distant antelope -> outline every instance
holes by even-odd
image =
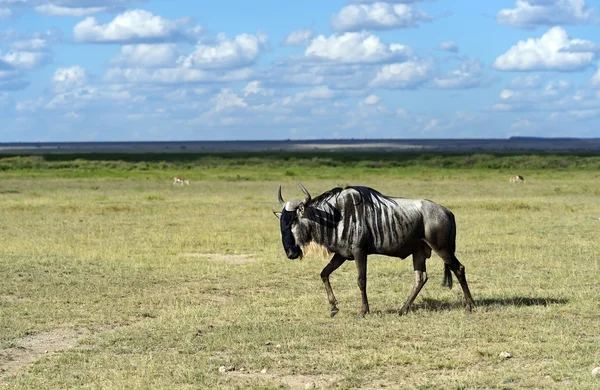
[[[182,177],[178,176],[176,176],[175,178],[174,176],[173,184],[176,185],[188,185],[190,184],[189,180],[186,179]]]
[[[526,183],[526,182],[523,176],[519,175],[514,175],[509,178],[509,182],[512,183]]]

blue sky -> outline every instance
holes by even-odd
[[[359,138],[506,138],[511,136],[600,137],[600,3],[583,0],[509,0],[503,1],[397,0],[379,1],[363,0],[293,1],[261,0],[180,1],[176,0],[0,0],[0,142],[55,141],[213,140]]]

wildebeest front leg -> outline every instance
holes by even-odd
[[[361,293],[362,301],[362,305],[361,309],[357,315],[364,317],[365,314],[369,313],[369,307],[366,290],[367,280],[367,255],[360,253],[354,255],[358,274],[357,278],[357,282]]]
[[[321,278],[324,284],[327,293],[328,299],[330,306],[330,316],[333,317],[337,314],[339,310],[337,307],[337,301],[334,295],[329,279],[330,274],[342,265],[345,261],[347,260],[338,254],[335,254],[329,263],[324,268],[321,273]]]
[[[415,278],[413,287],[411,292],[407,300],[401,309],[399,314],[404,315],[408,313],[412,304],[424,285],[428,279],[426,271],[426,260],[427,256],[423,251],[419,250],[413,254],[413,266],[415,274]]]

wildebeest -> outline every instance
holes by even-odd
[[[402,258],[412,255],[415,279],[412,291],[400,311],[400,315],[406,314],[427,280],[426,259],[430,257],[432,248],[445,262],[444,285],[452,287],[452,270],[458,279],[464,293],[466,310],[470,312],[474,305],[465,276],[465,268],[455,256],[455,245],[456,227],[453,213],[444,207],[428,200],[393,197],[386,196],[371,188],[360,186],[333,189],[313,198],[302,184],[298,183],[305,196],[303,200],[284,201],[279,187],[278,198],[283,210],[274,214],[279,217],[283,246],[288,259],[301,258],[303,248],[312,243],[323,246],[334,255],[320,274],[327,293],[332,318],[338,311],[337,302],[329,281],[330,274],[348,260],[355,260],[358,273],[357,281],[362,297],[362,307],[358,314],[364,316],[369,310],[366,288],[367,276],[367,255],[378,254]]]
[[[519,175],[514,175],[510,177],[509,180],[510,183],[524,183],[526,182],[523,176]]]

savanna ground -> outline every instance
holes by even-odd
[[[600,156],[505,155],[373,154],[352,155],[340,153],[288,157],[277,155],[123,155],[58,155],[0,158],[0,388],[34,389],[109,388],[335,388],[599,388],[600,378],[590,375],[600,360]],[[372,313],[364,319],[355,318],[361,302],[353,263],[346,263],[331,276],[333,288],[340,303],[340,313],[332,320],[319,273],[327,261],[315,257],[291,262],[284,257],[277,220],[270,211],[278,210],[277,187],[282,184],[285,199],[302,196],[295,181],[300,180],[314,196],[335,186],[369,185],[388,195],[429,198],[453,210],[457,223],[457,256],[463,262],[477,307],[470,315],[464,311],[460,288],[442,289],[442,262],[435,254],[428,262],[429,280],[407,316],[396,315],[410,291],[413,279],[412,261],[374,256],[369,258],[368,291]],[[190,186],[175,187],[170,182],[175,174],[190,178]],[[524,174],[527,184],[508,184],[509,175]],[[499,356],[509,351],[511,359]]]

